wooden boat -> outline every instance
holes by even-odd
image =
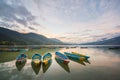
[[[41,62],[42,56],[39,54],[34,54],[32,57],[32,59],[31,64],[32,68],[36,74],[38,74],[40,70],[41,66]]]
[[[59,58],[55,58],[56,62],[66,71],[69,73],[70,73],[70,70],[68,64],[65,64],[62,62],[61,61]]]
[[[52,59],[50,59],[47,64],[42,63],[44,64],[42,64],[43,72],[44,73],[48,70],[52,63]]]
[[[34,54],[32,57],[32,62],[36,65],[40,65],[42,56],[39,54]]]
[[[44,73],[47,71],[50,66],[52,62],[52,54],[50,53],[48,53],[43,56],[43,60],[42,64],[43,72]]]
[[[59,52],[56,52],[55,54],[55,58],[56,58],[61,62],[65,64],[68,64],[69,62],[69,60],[67,56]]]
[[[85,55],[74,52],[71,53],[77,55],[81,57],[85,57],[87,59],[91,57]]]
[[[16,62],[21,63],[22,63],[26,62],[27,58],[26,54],[21,54],[17,56],[16,61]]]
[[[16,63],[15,63],[18,70],[21,71],[22,69],[25,65],[27,60],[27,56],[25,54],[22,54],[18,55],[16,59]]]
[[[43,58],[43,64],[47,65],[49,62],[50,64],[50,62],[52,58],[52,57],[51,53],[48,53],[44,55]]]
[[[83,65],[85,65],[84,60],[86,60],[85,57],[83,57],[73,54],[66,52],[63,53],[71,60],[79,63]]]

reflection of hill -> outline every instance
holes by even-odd
[[[65,71],[70,72],[70,70],[68,64],[65,64],[60,61],[58,60],[60,59],[55,58],[56,61]]]

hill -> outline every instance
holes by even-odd
[[[87,45],[120,45],[120,36],[118,36],[110,39],[99,41],[87,43],[84,44]]]
[[[0,27],[0,45],[9,45],[13,44],[20,45],[34,45],[47,44],[51,45],[52,44],[63,44],[63,42],[60,42],[62,41],[55,39],[57,40],[53,40],[46,37],[45,36],[33,33],[29,33],[25,34],[21,33],[15,31]]]

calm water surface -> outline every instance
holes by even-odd
[[[30,56],[27,60],[27,63],[25,65],[20,72],[16,67],[15,63],[15,59],[11,59],[0,63],[0,80],[120,80],[120,51],[119,49],[111,50],[107,48],[83,48],[76,47],[78,48],[73,48],[65,49],[67,48],[54,49],[50,50],[50,49],[45,51],[45,53],[50,52],[53,54],[52,61],[51,65],[45,73],[43,73],[42,66],[38,74],[35,74],[35,73],[31,66],[31,61]],[[70,62],[67,68],[68,68],[69,71],[68,71],[62,67],[56,62],[54,54],[55,51],[65,52],[69,52],[73,51],[77,52],[90,56],[89,60],[90,64],[85,62],[86,66],[83,65],[73,61],[70,61]],[[0,61],[4,59],[9,58],[8,56],[9,54],[11,55],[15,53],[16,52],[11,53],[7,52],[7,54],[3,54],[3,52],[0,52]],[[42,49],[38,49],[37,52],[40,52],[41,50]],[[31,56],[33,54],[25,52]],[[16,57],[16,56],[17,55],[13,56]]]

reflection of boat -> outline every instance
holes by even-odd
[[[43,69],[43,73],[45,73],[48,69],[50,66],[52,62],[52,57],[51,53],[48,53],[44,55],[43,58],[43,64],[42,65]]]
[[[40,63],[36,65],[36,62],[35,64],[33,60],[31,63],[32,68],[36,74],[38,74],[40,70],[41,66],[41,61]]]
[[[85,59],[87,60],[84,60],[84,62],[91,64],[89,60]]]
[[[79,63],[83,65],[85,65],[84,61],[87,59],[85,57],[81,57],[77,55],[66,52],[63,53],[71,60]]]
[[[19,71],[21,71],[23,67],[24,67],[27,60],[26,58],[28,57],[24,54],[21,54],[17,56],[16,61],[16,66]]]
[[[65,71],[70,72],[70,70],[68,64],[65,64],[62,62],[61,61],[59,58],[55,58],[56,61]]]
[[[55,55],[56,58],[60,60],[59,61],[65,64],[68,64],[69,62],[68,57],[65,55],[59,52],[56,52]]]
[[[42,64],[43,72],[44,74],[48,69],[50,66],[52,62],[52,60],[51,58],[47,64],[42,63],[44,64]]]
[[[85,55],[74,52],[71,53],[77,55],[81,57],[85,57],[87,59],[91,57]]]
[[[35,54],[32,56],[32,60],[31,65],[35,73],[38,74],[41,67],[41,60],[42,56],[39,54]]]

